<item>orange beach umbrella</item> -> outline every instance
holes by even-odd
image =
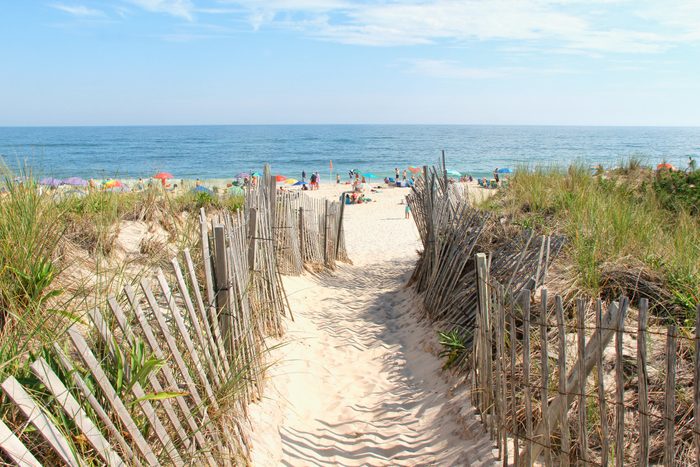
[[[276,182],[282,182],[286,180],[286,177],[282,175],[276,175],[275,178]]]
[[[154,180],[155,179],[165,180],[174,178],[172,174],[167,172],[160,172],[153,176]]]
[[[673,165],[667,162],[663,162],[657,165],[657,170],[667,169],[668,170],[674,170],[675,168]]]
[[[408,168],[412,173],[416,173],[421,172],[422,169],[417,167],[409,166]]]

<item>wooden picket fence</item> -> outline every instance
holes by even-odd
[[[674,325],[649,327],[648,299],[640,299],[636,324],[626,318],[631,306],[627,298],[605,304],[601,300],[587,301],[580,298],[568,306],[559,295],[549,299],[546,288],[540,289],[538,307],[532,308],[536,290],[523,288],[516,293],[491,278],[486,254],[477,254],[479,306],[473,351],[471,357],[473,400],[498,447],[504,465],[562,464],[611,465],[697,465],[700,458],[700,370],[697,359],[700,348],[700,304],[695,327],[690,334]],[[663,362],[651,362],[646,353],[656,345],[663,347]],[[632,339],[636,343],[633,356],[625,353]]]
[[[489,214],[474,209],[462,185],[448,183],[442,160],[437,167],[425,167],[408,200],[424,247],[410,282],[422,300],[424,314],[439,331],[457,333],[464,348],[452,365],[470,375],[472,401],[495,442],[503,465],[622,465],[629,462],[641,465],[700,465],[700,405],[699,320],[694,329],[649,325],[649,302],[640,300],[637,321],[629,319],[630,302],[625,298],[606,304],[599,300],[565,302],[562,297],[548,298],[545,286],[549,267],[566,240],[561,237],[537,236],[526,230],[491,249],[489,254],[478,254],[480,241],[499,225],[489,221]],[[654,361],[647,354],[652,348]]]
[[[172,260],[168,272],[159,270],[153,280],[142,279],[137,289],[127,285],[120,296],[109,299],[104,307],[89,312],[90,323],[76,323],[68,330],[68,344],[56,342],[31,363],[30,368],[39,385],[9,377],[0,385],[6,397],[3,403],[13,405],[17,411],[2,410],[14,418],[0,420],[0,461],[25,466],[61,464],[75,466],[94,464],[121,465],[180,465],[200,463],[213,466],[245,464],[250,452],[243,424],[249,403],[261,397],[264,370],[265,336],[283,334],[282,315],[291,316],[281,278],[281,264],[333,268],[337,257],[347,258],[342,242],[337,206],[316,203],[301,195],[294,199],[277,191],[268,166],[258,187],[248,189],[244,211],[236,213],[222,213],[210,220],[202,209],[200,216],[200,261],[195,261],[188,249]],[[302,209],[308,220],[293,224]],[[317,230],[324,225],[328,233],[324,236]],[[297,231],[285,227],[297,224]],[[337,237],[341,244],[332,248]],[[307,256],[303,250],[315,251]]]

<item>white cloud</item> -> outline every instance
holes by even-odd
[[[193,22],[194,18],[194,4],[189,0],[130,0],[131,3],[148,11],[158,13],[163,13],[177,17],[183,18]]]
[[[385,46],[477,41],[518,41],[543,48],[593,53],[658,53],[680,43],[700,41],[700,3],[696,0],[674,0],[659,6],[651,0],[591,0],[586,2],[579,0],[311,0],[222,0],[246,10],[251,25],[256,29],[267,26],[296,29],[322,39],[350,44]],[[589,7],[595,2],[595,10]]]
[[[74,16],[85,17],[97,17],[104,16],[103,12],[99,10],[87,7],[83,5],[69,5],[57,3],[58,4],[50,4],[51,7]]]

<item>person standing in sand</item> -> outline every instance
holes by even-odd
[[[397,168],[395,168],[395,181],[398,181],[399,179],[399,169]]]
[[[338,174],[336,174],[336,183],[339,184],[341,183],[340,175]]]
[[[302,182],[303,182],[307,181],[305,180],[306,178],[306,174],[305,170],[303,170],[301,176],[302,174]]]
[[[496,168],[493,173],[496,184],[500,183],[499,182],[499,175],[498,168]]]
[[[407,180],[407,172],[404,168],[402,175],[402,180],[405,181]],[[398,177],[397,175],[397,179],[398,181]]]
[[[410,206],[406,199],[405,206],[405,219],[410,219],[410,213],[411,211]]]

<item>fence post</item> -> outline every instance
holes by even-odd
[[[637,337],[637,364],[638,386],[638,408],[640,420],[639,433],[639,467],[648,467],[649,463],[649,425],[648,402],[648,386],[647,382],[648,378],[647,367],[647,343],[646,339],[647,325],[648,299],[642,298],[639,305],[639,313]]]
[[[228,265],[226,259],[226,255],[225,234],[223,225],[218,224],[214,226],[214,245],[215,263],[216,303],[217,315],[223,339],[225,343],[225,347],[230,350],[228,346],[230,329],[229,314],[229,310],[227,310],[228,300],[228,284],[229,278]]]
[[[329,200],[326,199],[324,205],[324,209],[323,226],[324,230],[323,235],[323,245],[324,251],[323,253],[324,265],[328,265],[328,214]]]
[[[479,338],[477,351],[479,364],[478,373],[478,381],[480,405],[480,409],[483,417],[490,404],[488,396],[491,387],[488,369],[490,366],[490,354],[491,350],[487,345],[486,332],[490,329],[488,311],[489,306],[488,275],[487,259],[485,253],[477,253],[475,258],[477,267],[478,295],[479,316],[477,321]]]
[[[666,353],[667,358],[666,365],[666,379],[664,417],[664,423],[665,441],[664,446],[664,465],[667,467],[673,467],[675,464],[675,447],[674,443],[675,421],[675,415],[676,409],[675,405],[676,373],[676,342],[677,330],[676,325],[670,325],[667,332]]]
[[[249,270],[254,272],[255,266],[255,261],[257,246],[257,208],[250,208],[249,212],[248,231],[248,237],[249,245],[248,250]]]
[[[696,356],[695,363],[694,395],[694,423],[695,431],[696,458],[700,460],[700,303],[698,303],[696,308],[695,351]]]
[[[300,205],[299,210],[299,214],[298,218],[299,226],[299,234],[300,242],[299,240],[302,263],[302,266],[306,262],[305,247],[305,241],[304,218],[304,209]]]

